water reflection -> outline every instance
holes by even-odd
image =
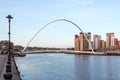
[[[91,59],[89,59],[90,57],[86,55],[84,56],[79,55],[75,55],[75,72],[77,80],[92,80],[91,77],[92,72],[90,72],[91,64],[90,66],[91,62],[90,64],[91,60],[90,62]]]
[[[75,68],[76,76],[77,80],[119,80],[120,78],[120,72],[118,67],[120,67],[120,63],[119,65],[117,60],[116,62],[116,58],[119,58],[120,61],[120,57],[110,56],[95,56],[79,55],[75,55]]]

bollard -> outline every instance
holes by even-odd
[[[7,68],[11,68],[11,64],[7,64],[6,67]]]
[[[7,64],[11,64],[11,62],[9,61],[7,61]]]
[[[4,79],[7,80],[12,80],[13,75],[11,73],[7,73],[3,75]]]
[[[8,58],[8,61],[11,61],[11,58]]]
[[[13,71],[10,69],[12,68],[6,68],[6,73],[9,72]]]

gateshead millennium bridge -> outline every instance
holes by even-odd
[[[72,24],[76,27],[82,32],[86,39],[88,43],[90,48],[92,51],[93,54],[94,52],[94,51],[92,47],[91,43],[88,39],[86,35],[83,31],[78,25],[71,21],[66,19],[59,19],[52,21],[47,24],[40,29],[39,30],[36,34],[34,34],[32,38],[30,40],[26,46],[23,50],[24,51],[25,51],[34,38],[38,35],[40,31],[41,31],[46,27],[51,24],[55,22],[62,21],[64,21]]]

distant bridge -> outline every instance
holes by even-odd
[[[94,52],[94,53],[90,51],[81,51],[67,50],[40,50],[36,51],[27,51],[23,53],[28,54],[34,54],[47,53],[64,53],[68,54],[66,53],[71,54],[85,54],[87,55],[94,54],[92,55],[97,54],[100,55],[98,54],[104,55],[106,53],[102,52]]]
[[[38,54],[51,53],[56,53],[54,54],[61,53],[70,54],[74,54],[87,55],[101,55],[105,56],[108,55],[106,56],[111,55],[116,56],[120,56],[120,51],[108,51],[98,52],[94,52],[94,53],[90,51],[81,51],[67,50],[38,50],[36,51],[28,51],[22,52],[25,54]],[[22,53],[21,53],[21,54],[22,54]]]

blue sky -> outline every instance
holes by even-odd
[[[115,32],[115,37],[119,38],[120,40],[120,29],[119,31],[120,23],[120,0],[0,0],[0,40],[7,40],[8,38],[8,22],[6,18],[5,17],[9,14],[10,14],[15,18],[12,20],[11,27],[11,34],[12,32],[11,39],[15,45],[21,45],[25,46],[31,38],[38,30],[49,22],[54,20],[64,18],[62,19],[67,19],[72,21],[78,25],[82,28],[84,32],[90,32],[93,34],[91,35],[98,34],[102,36],[102,39],[106,40],[106,33],[111,32]],[[74,36],[75,34],[79,34],[80,31],[73,25],[69,23],[65,22],[57,22],[55,23],[50,25],[40,32],[30,45],[31,46],[50,47],[70,47],[74,46]]]

